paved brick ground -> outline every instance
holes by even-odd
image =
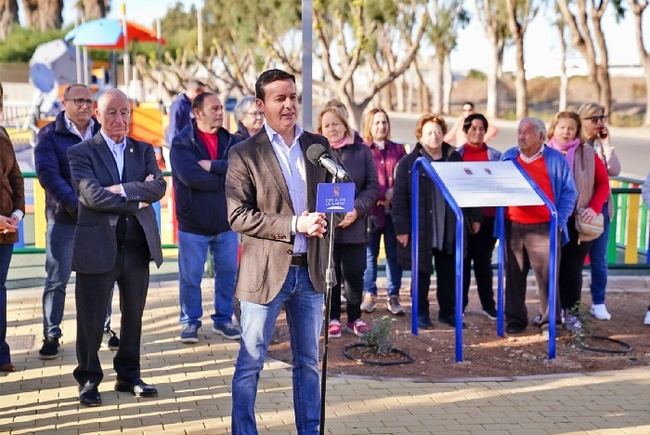
[[[238,343],[225,340],[207,328],[203,329],[198,345],[190,346],[178,342],[177,282],[152,283],[144,322],[143,379],[156,385],[160,393],[158,400],[140,399],[111,390],[115,379],[109,349],[100,350],[106,378],[100,387],[104,405],[98,408],[79,407],[75,384],[71,374],[75,364],[74,340],[75,334],[74,296],[71,290],[66,302],[62,358],[45,363],[37,358],[41,334],[41,288],[10,291],[8,295],[8,335],[11,339],[13,360],[19,370],[11,374],[0,374],[0,433],[20,434],[29,433],[121,433],[228,434],[230,426],[230,385]],[[571,433],[607,434],[650,434],[650,368],[623,371],[523,379],[507,382],[488,382],[421,383],[397,381],[373,381],[355,378],[330,378],[328,386],[327,432],[333,434],[548,434]],[[270,360],[261,378],[257,410],[260,433],[277,434],[294,434],[290,372],[285,364]],[[211,299],[207,280],[204,286],[205,313],[209,313]],[[119,311],[115,303],[115,322],[119,322]]]

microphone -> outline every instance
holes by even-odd
[[[341,166],[333,160],[323,145],[319,143],[314,143],[308,147],[306,154],[307,158],[313,165],[322,167],[328,171],[334,178],[340,181],[349,181],[350,177],[343,167]]]

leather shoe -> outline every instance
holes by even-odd
[[[157,389],[153,386],[145,383],[142,379],[136,379],[132,382],[124,381],[117,379],[115,386],[115,391],[122,392],[128,392],[132,393],[135,397],[157,397],[158,395]]]
[[[15,372],[15,366],[10,362],[8,362],[1,365],[0,366],[0,372]]]
[[[92,407],[95,406],[101,406],[102,402],[100,394],[97,388],[97,385],[88,381],[81,387],[79,387],[79,400],[81,405]]]

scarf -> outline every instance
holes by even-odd
[[[560,144],[556,141],[555,136],[549,140],[548,145],[552,148],[559,151],[564,153],[571,169],[573,171],[575,156],[576,151],[581,142],[579,138],[577,138],[564,144]]]
[[[349,134],[345,136],[340,140],[335,142],[330,141],[330,144],[333,149],[339,149],[347,145],[354,143],[354,139],[352,135]]]

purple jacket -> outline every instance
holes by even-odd
[[[370,148],[377,171],[378,181],[378,194],[377,201],[383,201],[387,190],[394,187],[395,171],[399,160],[406,155],[405,149],[403,145],[386,140],[384,149],[380,150],[375,143],[365,143]],[[385,217],[386,211],[384,206],[378,205],[376,201],[369,213],[375,218],[376,229],[378,230],[383,228],[385,224]]]

